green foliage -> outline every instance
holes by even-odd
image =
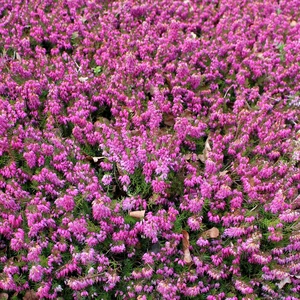
[[[74,197],[75,202],[75,206],[74,211],[73,213],[75,217],[77,216],[86,215],[90,215],[91,213],[92,212],[90,203],[84,199],[84,198],[81,194]]]
[[[100,105],[98,102],[93,104],[96,108],[95,110],[91,112],[90,116],[93,123],[97,121],[103,122],[105,123],[109,123],[110,120],[113,120],[113,116],[111,111],[110,106],[106,105]]]
[[[72,33],[71,38],[71,45],[75,47],[79,44],[80,40],[78,31],[76,31]]]
[[[33,50],[34,51],[36,46],[39,44],[31,35],[29,38],[30,42],[30,46],[31,50]]]
[[[49,93],[49,90],[42,90],[41,95],[40,93],[39,99],[43,102],[46,100]]]
[[[195,150],[193,151],[192,152],[197,154],[202,154],[205,147],[205,142],[207,138],[207,136],[199,138],[187,137],[186,140],[191,142],[194,143],[195,147]],[[187,154],[191,153],[191,150],[189,146],[185,145],[182,145],[181,147],[181,151],[179,151],[183,154]]]
[[[259,279],[262,273],[262,266],[258,264],[248,262],[248,256],[245,254],[244,253],[241,257],[240,266],[242,277],[245,277],[251,279],[256,278],[258,277]]]
[[[182,196],[184,192],[184,174],[181,172],[175,172],[171,170],[168,175],[167,180],[171,185],[170,187],[170,191],[171,197],[178,196]]]
[[[87,143],[81,145],[81,149],[83,152],[83,153],[92,157],[98,157],[102,155],[102,151],[101,150],[98,146],[94,146]]]
[[[182,265],[177,263],[174,263],[174,270],[176,274],[181,274],[182,277],[183,275],[183,277],[187,274],[189,273],[190,266],[186,265]],[[163,269],[163,266],[162,267]]]
[[[87,219],[87,223],[88,225],[87,227],[90,233],[91,232],[99,233],[101,229],[99,225],[100,224],[94,224],[91,220]]]
[[[123,261],[122,270],[122,275],[123,275],[127,277],[131,275],[133,270],[133,262],[132,260],[127,258]]]
[[[128,224],[133,225],[137,223],[138,221],[138,220],[128,215],[125,215],[124,218],[125,223]]]
[[[38,182],[34,180],[32,182],[31,180],[29,181],[29,180],[27,181],[21,185],[23,190],[29,192],[31,194],[35,194],[35,193],[38,189]]]
[[[10,48],[6,51],[6,55],[12,58],[16,57],[15,56],[16,50],[12,49],[14,48]]]
[[[40,113],[41,117],[40,122],[39,120],[41,130],[44,130],[46,126],[48,117],[47,115],[42,114],[42,112]]]
[[[186,229],[186,224],[188,217],[192,214],[186,211],[184,211],[177,215],[176,220],[173,225],[173,232],[180,233],[184,229]]]
[[[25,284],[27,282],[26,277],[25,275],[15,274],[14,273],[13,277],[16,284],[21,285]]]
[[[10,159],[9,155],[7,154],[2,154],[4,155],[0,156],[0,168],[4,167],[5,166],[6,166]]]
[[[49,267],[48,266],[48,258],[42,255],[40,257],[40,265],[45,268]]]
[[[97,295],[98,299],[108,300],[112,299],[110,293],[105,292],[101,292],[98,296]]]
[[[93,71],[96,76],[102,73],[103,69],[102,70],[102,66],[97,66],[91,69],[93,70]]]
[[[135,174],[130,175],[130,179],[131,183],[128,188],[128,195],[136,196],[139,195],[143,198],[145,198],[149,197],[152,193],[152,189],[151,184],[146,182],[145,180],[145,176],[143,175],[142,170],[141,168],[137,168],[134,173]]]
[[[60,126],[62,137],[65,138],[70,137],[72,135],[72,131],[74,127],[74,124],[72,122],[68,122],[64,125],[62,125]]]
[[[276,47],[279,51],[280,58],[281,62],[284,62],[285,60],[285,55],[286,55],[285,51],[284,47],[285,49],[285,44],[283,43],[278,43]]]
[[[268,227],[272,226],[273,227],[277,225],[280,221],[279,218],[273,215],[270,216],[269,214],[265,215],[264,215],[260,218],[259,223],[260,228],[264,231],[268,229]]]
[[[61,285],[63,289],[63,290],[61,294],[61,299],[66,300],[71,300],[75,298],[72,296],[74,292],[74,291],[69,288],[69,287],[64,284],[61,284]]]

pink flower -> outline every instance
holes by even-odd
[[[241,293],[245,295],[248,294],[253,294],[253,288],[248,285],[242,281],[238,280],[236,280],[235,283],[235,288],[241,292]]]
[[[68,195],[64,195],[64,196],[55,200],[55,203],[58,208],[62,208],[67,211],[71,211],[73,210],[75,206],[75,202],[73,196]]]
[[[94,219],[99,221],[105,218],[106,218],[110,217],[111,213],[111,211],[109,207],[105,206],[104,202],[99,199],[94,201],[93,201],[92,205],[93,215]]]
[[[194,217],[189,217],[187,221],[188,226],[192,229],[191,230],[195,231],[199,230],[202,223],[202,216],[198,217],[192,216]]]
[[[11,247],[14,251],[18,251],[23,248],[26,244],[24,244],[24,242],[25,234],[23,230],[19,228],[15,234],[15,237],[11,239],[10,243]]]
[[[104,175],[101,181],[102,181],[104,185],[109,185],[112,181],[113,179],[111,175],[107,174],[105,175]]]
[[[29,273],[29,279],[36,282],[41,281],[42,278],[44,273],[44,269],[39,265],[35,266],[35,265],[31,267]]]
[[[239,237],[245,234],[246,233],[246,229],[245,228],[237,227],[229,227],[231,228],[226,228],[224,231],[223,235],[225,236],[232,237]]]
[[[125,245],[123,244],[120,245],[112,246],[110,249],[111,252],[114,253],[121,253],[125,251]]]

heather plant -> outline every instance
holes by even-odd
[[[22,1],[11,0],[0,4],[0,297],[7,299],[225,299],[299,299],[300,289],[300,224],[300,190],[299,59],[299,1],[172,1]]]

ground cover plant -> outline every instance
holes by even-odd
[[[233,299],[300,299],[300,195],[300,127],[299,123],[300,91],[300,8],[300,1],[250,1],[216,0],[154,1],[0,0],[0,296],[4,299]]]

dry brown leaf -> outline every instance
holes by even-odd
[[[208,154],[211,150],[211,149],[209,142],[209,138],[210,140],[209,136],[206,140],[204,149],[203,154],[206,160],[208,156]]]
[[[80,82],[85,82],[90,78],[86,77],[80,77],[78,78]]]
[[[190,160],[192,158],[193,154],[191,153],[187,153],[189,154],[185,154],[184,157],[185,160]]]
[[[104,159],[106,157],[92,157],[92,159],[96,164],[100,159]]]
[[[182,229],[183,241],[182,239],[183,245],[183,250],[184,250],[188,248],[189,248],[190,245],[189,240],[189,233],[187,231],[183,230]]]
[[[98,117],[97,119],[97,123],[98,121],[101,125],[102,124],[110,125],[110,122],[107,118],[103,117]]]
[[[142,211],[135,211],[129,212],[129,216],[133,217],[134,218],[140,219],[144,218],[145,214],[145,210],[140,210]]]
[[[120,176],[124,176],[125,174],[121,167],[119,163],[116,163],[116,165],[118,172]]]
[[[277,285],[279,289],[281,289],[286,285],[284,284],[290,283],[292,282],[290,276],[289,276],[287,277],[286,277],[280,281]]]
[[[255,183],[254,178],[251,177],[249,180],[249,182],[251,186],[255,186]]]
[[[183,259],[185,263],[190,264],[192,261],[192,259],[189,249],[186,249],[184,252],[184,257]]]
[[[91,156],[87,155],[84,153],[82,154],[85,156],[85,160],[89,161],[93,161],[93,158]]]
[[[18,55],[20,54],[16,52],[15,56],[16,54],[16,58],[19,62],[20,61],[22,60],[20,55]]]
[[[172,127],[175,123],[175,119],[173,115],[169,114],[163,114],[163,121],[165,125]]]
[[[222,176],[226,175],[228,172],[228,170],[223,170],[225,171],[221,171],[220,174]]]
[[[151,84],[149,91],[149,92],[152,97],[155,93],[155,87],[152,85]]]
[[[291,27],[295,27],[297,24],[297,23],[294,19],[290,24]]]
[[[10,296],[6,293],[1,293],[0,296],[0,300],[7,300],[9,297]]]
[[[205,163],[206,160],[203,154],[200,154],[196,157],[203,163]]]
[[[193,115],[191,111],[187,110],[186,110],[182,113],[181,117],[183,117],[190,121],[193,121]]]
[[[217,238],[219,236],[219,232],[218,228],[214,227],[210,229],[204,232],[203,232],[201,236],[204,238]]]
[[[300,195],[296,197],[291,204],[292,205],[292,209],[295,210],[300,208]]]
[[[257,52],[257,57],[261,59],[265,58],[264,57],[263,53],[259,52],[258,54]]]
[[[292,226],[294,227],[292,227],[294,231],[300,231],[300,224],[298,221],[297,223]]]
[[[37,300],[38,298],[38,296],[37,296],[35,291],[31,290],[27,291],[26,290],[25,297],[24,295],[23,300]]]
[[[182,238],[183,248],[184,255],[183,259],[185,263],[190,264],[192,262],[192,258],[189,249],[190,244],[189,241],[189,235],[187,231],[183,230],[182,229],[183,240]]]
[[[208,157],[209,152],[211,152],[211,148],[209,143],[209,139],[211,138],[208,137],[205,142],[205,144],[204,148],[203,153],[198,155],[197,158],[200,159],[201,162],[204,163],[205,163]]]

